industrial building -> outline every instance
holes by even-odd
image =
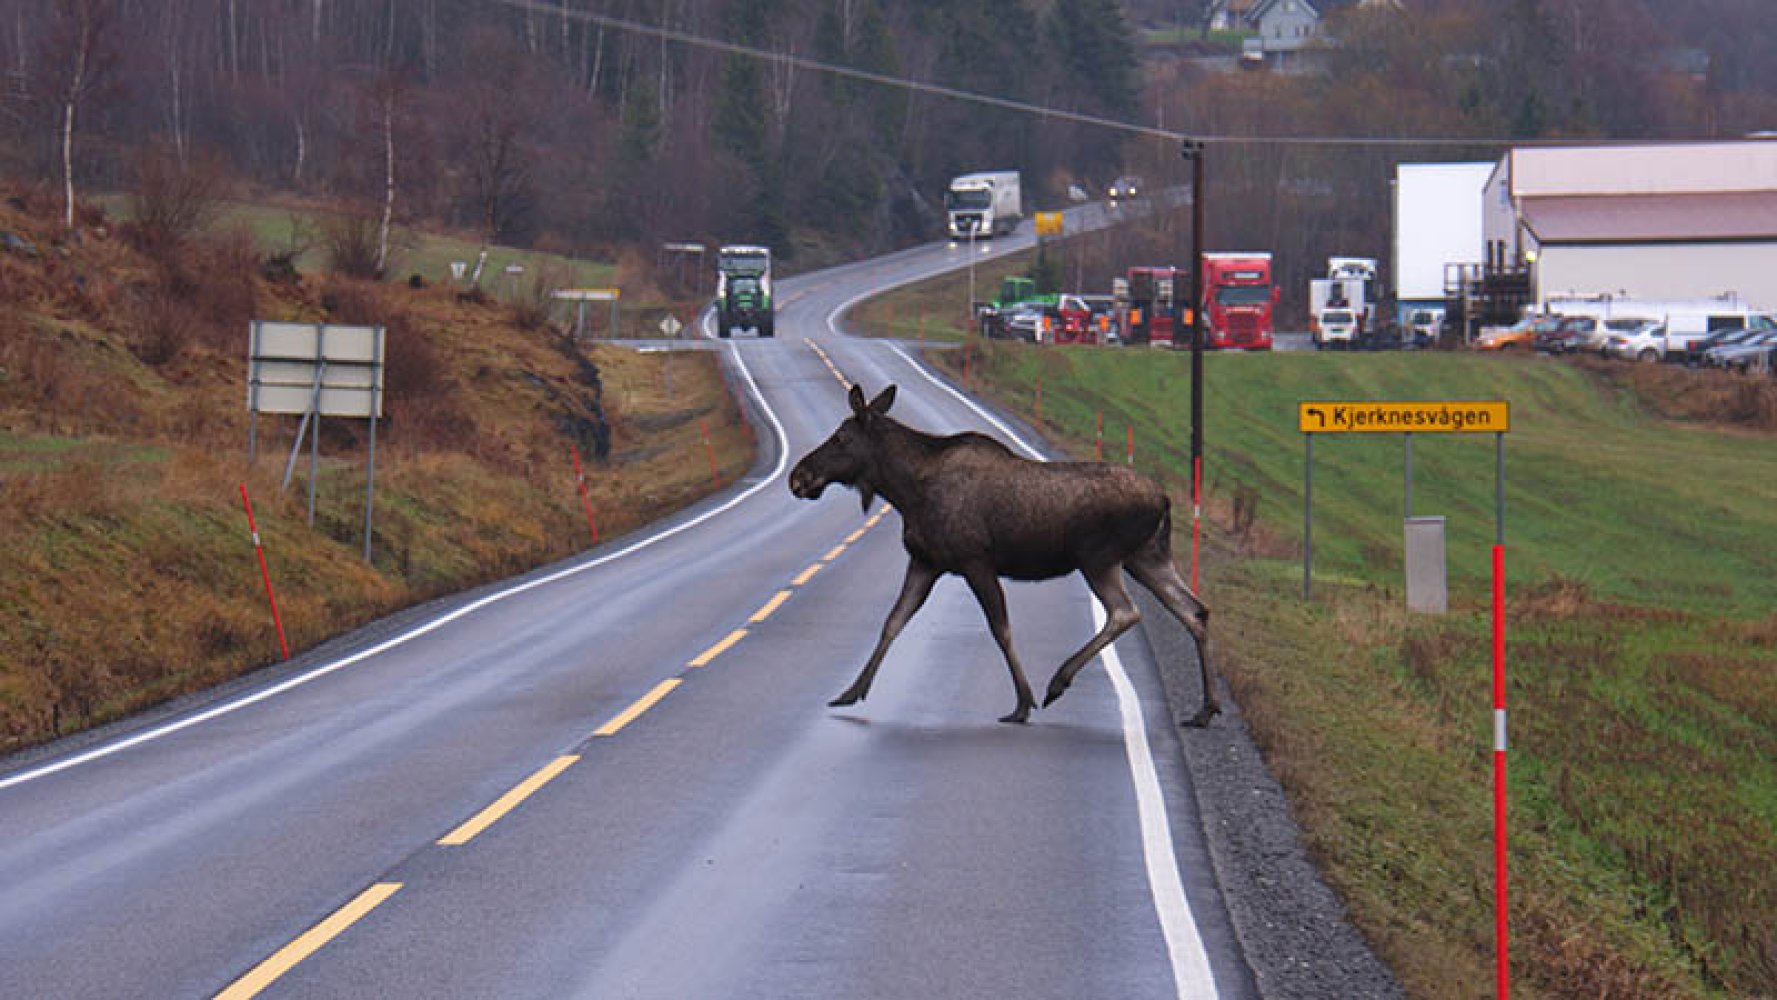
[[[1777,139],[1515,148],[1494,163],[1398,164],[1394,187],[1394,280],[1402,320],[1415,309],[1446,308],[1451,328],[1470,335],[1483,324],[1512,322],[1524,309],[1545,310],[1551,298],[1604,297],[1656,300],[1727,299],[1764,312],[1777,312]]]
[[[1777,311],[1777,141],[1759,139],[1742,141],[1524,148],[1510,150],[1493,168],[1482,197],[1487,270],[1499,275],[1521,272],[1527,280],[1529,305],[1544,306],[1552,296],[1602,295],[1661,300],[1733,297],[1760,311]]]

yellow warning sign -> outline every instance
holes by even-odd
[[[1038,236],[1057,236],[1064,235],[1064,216],[1062,212],[1057,211],[1035,212],[1035,231]]]
[[[1371,401],[1344,402],[1336,401],[1307,401],[1299,403],[1299,428],[1302,433],[1502,433],[1509,431],[1509,401],[1488,401],[1385,402]]]

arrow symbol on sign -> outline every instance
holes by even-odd
[[[1305,412],[1317,421],[1317,427],[1324,428],[1326,424],[1325,417],[1323,410],[1317,407],[1306,407]]]

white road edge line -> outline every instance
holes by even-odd
[[[786,471],[788,448],[787,435],[779,419],[765,399],[737,347],[728,345],[750,392],[766,416],[778,441],[778,459],[768,476],[721,505],[683,523],[637,541],[620,550],[483,597],[456,610],[347,657],[321,665],[272,686],[173,722],[152,728],[84,752],[0,779],[0,791],[108,757],[247,708],[400,646],[503,600],[608,564],[687,531],[729,511],[777,481]]]
[[[1140,697],[1129,678],[1113,643],[1100,653],[1115,692],[1123,725],[1124,742],[1135,790],[1149,885],[1165,940],[1180,1000],[1200,1000],[1219,996],[1206,951],[1184,891],[1156,767],[1148,739]],[[990,413],[940,379],[896,345],[890,346],[908,365],[934,385],[953,396],[1033,458],[1046,461],[1046,457]],[[1095,629],[1102,629],[1107,617],[1097,600],[1090,601]]]

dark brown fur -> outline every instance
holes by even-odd
[[[790,475],[790,488],[797,497],[815,500],[832,482],[858,489],[866,510],[878,494],[898,510],[903,520],[903,541],[910,558],[903,586],[870,659],[852,685],[830,704],[847,706],[865,698],[888,647],[946,572],[967,580],[1008,663],[1018,698],[1016,708],[1001,721],[1024,722],[1035,703],[1012,644],[1001,578],[1042,581],[1079,570],[1107,610],[1107,625],[1059,667],[1048,686],[1044,706],[1059,698],[1082,667],[1141,618],[1123,583],[1124,569],[1151,592],[1190,630],[1198,649],[1204,692],[1204,705],[1188,724],[1203,726],[1219,709],[1211,684],[1205,646],[1207,609],[1182,580],[1170,553],[1170,502],[1156,482],[1126,467],[1096,463],[1047,463],[1023,459],[995,440],[973,432],[938,438],[909,428],[886,416],[896,393],[892,385],[867,404],[861,389],[853,385],[849,398],[853,413],[826,442],[802,458]]]

